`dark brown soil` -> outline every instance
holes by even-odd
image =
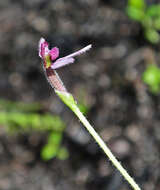
[[[14,101],[39,102],[44,105],[46,110],[54,114],[60,115],[67,125],[64,137],[64,145],[68,147],[70,155],[69,159],[62,161],[54,159],[46,163],[42,161],[39,155],[41,142],[45,136],[34,134],[16,137],[7,136],[1,126],[0,139],[0,190],[108,190],[126,190],[131,189],[119,173],[106,158],[98,146],[71,112],[57,97],[47,82],[42,69],[41,61],[38,55],[38,40],[43,37],[53,46],[58,46],[60,50],[60,56],[66,55],[88,44],[93,44],[92,50],[84,55],[77,58],[75,64],[63,68],[58,71],[69,91],[78,99],[81,92],[85,92],[90,110],[87,117],[91,122],[124,166],[144,190],[160,190],[160,96],[151,94],[141,79],[142,74],[148,63],[155,61],[159,64],[159,45],[153,46],[144,39],[142,28],[139,24],[128,19],[125,13],[126,1],[106,0],[35,0],[6,0],[0,2],[0,97]],[[38,138],[38,143],[33,146],[31,138]]]

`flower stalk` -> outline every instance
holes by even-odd
[[[87,46],[84,48],[63,58],[60,58],[53,62],[52,61],[58,57],[59,53],[58,48],[52,48],[50,51],[48,48],[48,44],[42,37],[39,44],[39,56],[42,58],[43,62],[43,66],[47,79],[52,87],[53,87],[56,93],[59,97],[74,113],[79,119],[90,134],[95,140],[110,160],[128,182],[134,190],[141,190],[137,183],[134,180],[123,167],[110,150],[103,140],[94,129],[79,109],[76,102],[71,94],[67,91],[60,78],[55,70],[56,69],[58,68],[74,62],[74,57],[81,54],[85,52],[91,48],[91,45]],[[50,59],[47,58],[49,57]]]

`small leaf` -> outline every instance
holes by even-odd
[[[147,28],[145,32],[145,36],[151,43],[155,44],[159,42],[160,41],[160,37],[158,32],[157,31],[153,29],[149,29]]]
[[[57,146],[55,146],[51,144],[48,144],[44,146],[41,151],[41,156],[43,160],[47,161],[55,157],[56,157],[59,147]]]
[[[131,6],[127,7],[126,11],[127,11],[128,16],[134,20],[141,22],[142,22],[145,15],[144,11],[136,8],[134,7],[129,7]]]
[[[89,111],[89,107],[83,103],[78,103],[78,107],[83,114],[86,115]]]
[[[60,145],[59,144],[61,143],[62,137],[62,133],[58,132],[53,132],[49,134],[48,139],[48,144]]]
[[[151,17],[155,17],[160,16],[160,5],[155,5],[157,4],[153,5],[149,6],[149,7],[146,12],[146,16],[147,15]]]
[[[154,25],[155,29],[160,30],[160,17],[156,18],[154,21]]]
[[[8,123],[7,117],[8,119],[7,114],[6,112],[0,112],[0,124],[4,125],[8,124]]]
[[[73,112],[76,106],[77,108],[77,104],[72,95],[73,94],[69,94],[71,93],[61,91],[55,90],[56,93],[65,104],[66,104]]]
[[[144,10],[146,6],[146,4],[144,0],[128,0],[128,4],[131,8],[132,7],[139,9]]]
[[[154,85],[150,87],[151,92],[155,94],[157,94],[160,90],[160,86],[158,85]]]
[[[142,78],[144,82],[148,85],[149,85],[150,90],[154,93],[157,93],[160,89],[160,69],[155,65],[149,65],[145,71],[144,72]]]
[[[68,158],[69,156],[69,154],[66,148],[65,147],[61,147],[58,152],[57,154],[57,158],[61,159],[59,160],[64,160]]]

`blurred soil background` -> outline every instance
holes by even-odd
[[[144,38],[141,25],[130,20],[125,11],[127,1],[106,0],[0,0],[0,98],[14,102],[39,103],[42,107],[40,113],[48,113],[60,116],[66,126],[62,144],[68,149],[69,157],[64,160],[54,158],[46,162],[40,157],[40,152],[47,139],[47,133],[32,132],[28,134],[11,135],[6,132],[5,125],[0,124],[0,190],[115,190],[126,190],[130,189],[127,183],[106,157],[78,120],[71,112],[58,98],[47,82],[42,69],[41,61],[38,55],[38,44],[40,37],[44,37],[51,45],[59,47],[60,51],[60,56],[64,56],[89,44],[93,45],[92,49],[84,55],[77,57],[75,64],[57,70],[67,88],[75,97],[78,102],[83,94],[83,99],[87,106],[87,117],[123,165],[140,185],[145,190],[160,190],[160,96],[152,94],[141,78],[143,72],[148,64],[155,62],[160,63],[160,45],[152,45]],[[157,2],[153,0],[149,3]]]

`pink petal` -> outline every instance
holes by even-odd
[[[39,56],[42,58],[44,58],[44,56],[49,54],[48,44],[43,37],[42,39],[41,37],[39,44]]]
[[[42,48],[41,50],[42,45],[45,41],[45,39],[44,38],[40,38],[39,45],[39,55],[42,59]]]
[[[59,49],[56,47],[55,47],[51,49],[49,55],[50,53],[51,59],[52,61],[56,59],[59,55]]]
[[[61,58],[52,63],[51,68],[53,69],[57,69],[64,66],[69,64],[74,63],[74,58]]]
[[[63,57],[63,58],[67,58],[74,57],[83,53],[84,53],[89,50],[92,46],[91,44],[73,53],[68,55],[68,56]]]

